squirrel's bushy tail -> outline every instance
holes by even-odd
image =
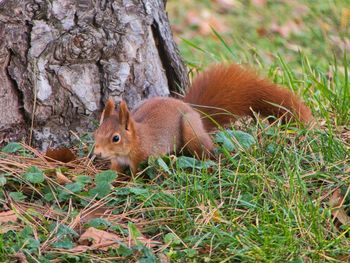
[[[234,119],[234,115],[241,116],[252,115],[252,110],[259,113],[264,116],[268,116],[273,115],[277,117],[283,117],[284,120],[288,120],[294,116],[303,122],[308,123],[313,119],[310,109],[302,103],[300,99],[289,90],[281,87],[273,83],[269,80],[259,77],[254,71],[244,68],[237,64],[223,65],[222,64],[211,67],[207,70],[199,74],[194,80],[192,85],[185,96],[184,101],[189,103],[203,113],[203,115],[210,116],[203,119],[205,128],[209,131],[216,127],[215,123],[210,118],[211,118],[221,125],[225,125]]]

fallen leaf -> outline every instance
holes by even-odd
[[[267,0],[251,0],[251,1],[253,5],[261,7],[266,5],[267,4]]]
[[[346,126],[343,131],[340,133],[340,137],[347,143],[350,143],[350,128],[346,128]]]
[[[218,210],[215,210],[213,213],[213,217],[212,218],[214,222],[221,222],[222,220],[222,218]]]
[[[92,249],[91,248],[90,246],[83,245],[79,245],[73,248],[68,250],[69,252],[74,253],[81,253],[85,252]]]
[[[350,17],[350,8],[344,8],[342,13],[341,20],[341,24],[340,22],[341,28],[342,30],[346,30],[344,29],[348,28]]]
[[[335,190],[330,198],[329,203],[330,207],[334,209],[332,209],[332,214],[334,218],[337,218],[342,225],[350,226],[350,218],[342,206],[343,201],[344,197],[341,194],[341,193],[340,189],[336,189],[338,190]]]
[[[17,259],[17,262],[25,263],[29,263],[28,262],[24,253],[20,251],[18,252],[13,256]]]
[[[296,44],[294,44],[289,42],[287,43],[286,44],[286,48],[288,48],[290,50],[297,52],[303,49],[302,48],[300,45]]]
[[[94,250],[98,249],[100,250],[107,251],[111,247],[118,248],[121,243],[127,244],[128,238],[123,238],[118,235],[103,230],[99,230],[93,227],[89,227],[80,237],[78,241],[79,245],[67,251],[77,253],[82,253],[88,250]],[[147,238],[142,235],[137,237],[137,241],[141,242],[141,243],[150,248],[152,247],[161,245],[162,243]],[[136,245],[133,241],[128,245]]]
[[[50,161],[54,160],[66,163],[70,162],[76,159],[76,157],[75,155],[70,149],[66,148],[58,148],[56,149],[48,149],[45,155],[46,159]]]
[[[189,11],[186,16],[187,23],[188,25],[197,27],[199,29],[197,29],[200,35],[208,35],[212,33],[212,28],[214,28],[217,32],[221,33],[226,31],[228,29],[227,28],[223,21],[209,10],[207,9],[202,9],[200,13],[196,11]]]
[[[105,218],[112,214],[112,210],[106,207],[99,207],[92,210],[85,211],[81,214],[80,223],[82,225],[93,219],[98,218]]]
[[[238,0],[215,0],[215,3],[220,7],[226,10],[226,12],[231,9],[235,8],[240,5],[239,4],[237,1]]]
[[[330,36],[330,39],[333,44],[341,49],[341,50],[350,52],[350,39],[338,37],[339,36]]]
[[[90,227],[81,235],[78,241],[79,244],[87,246],[92,243],[90,246],[91,249],[100,249],[105,251],[110,247],[118,248],[119,246],[118,242],[122,242],[123,239],[119,236],[115,234],[111,233],[91,227]]]
[[[158,255],[160,262],[161,263],[170,263],[170,261],[166,255],[161,253],[158,254]]]
[[[8,224],[4,224],[6,225],[1,225],[0,230],[0,234],[4,234],[8,232],[9,231],[14,231],[14,232],[22,230],[22,227],[20,225],[16,225],[10,224],[12,225]]]
[[[260,37],[264,37],[264,36],[268,35],[268,30],[267,29],[263,27],[258,27],[260,28],[256,28],[258,29],[256,30],[258,34]]]
[[[9,210],[11,211],[1,212],[0,215],[0,224],[3,223],[11,222],[15,222],[17,219],[17,217],[15,213],[13,212],[15,211]]]
[[[271,28],[272,32],[277,33],[284,37],[288,37],[291,34],[297,34],[301,32],[302,30],[302,21],[298,19],[293,19],[286,22],[286,23],[282,25],[278,25],[277,23],[273,23],[271,26]]]
[[[346,254],[338,256],[335,258],[341,262],[349,262],[350,260],[350,254]]]
[[[71,180],[64,175],[60,170],[56,170],[57,183],[58,182],[60,184],[65,184],[70,183],[73,181]]]

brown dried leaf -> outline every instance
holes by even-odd
[[[90,246],[91,249],[98,249],[105,250],[105,251],[110,247],[118,248],[119,247],[118,240],[120,243],[123,239],[119,236],[115,234],[111,233],[91,227],[90,227],[81,235],[78,241],[79,244],[87,246],[92,242]]]
[[[346,128],[341,132],[340,136],[346,143],[350,143],[350,128]]]
[[[346,30],[344,29],[348,28],[350,19],[350,8],[344,8],[342,13],[341,20],[341,29]]]
[[[264,37],[264,36],[268,35],[268,30],[267,29],[263,27],[258,27],[260,28],[256,28],[258,29],[256,30],[258,34],[260,37]]]
[[[170,262],[169,258],[164,254],[160,253],[158,255],[160,262],[161,263],[170,263]]]
[[[288,37],[289,35],[293,33],[296,34],[300,33],[302,31],[302,27],[303,25],[301,20],[297,19],[293,19],[288,21],[283,25],[279,25],[275,23],[272,24],[271,27],[272,32],[277,33],[284,37]]]
[[[139,241],[145,246],[149,248],[153,248],[153,247],[162,245],[162,243],[154,240],[153,239],[149,239],[144,236],[141,236],[137,238],[137,241]]]
[[[79,245],[69,250],[69,252],[76,253],[80,253],[84,252],[88,250],[94,250],[98,249],[100,250],[107,251],[109,247],[117,248],[119,247],[119,243],[122,242],[126,243],[127,240],[117,235],[116,234],[90,227],[81,235],[78,241]],[[136,239],[149,248],[161,245],[161,243],[148,238],[141,236]],[[135,245],[133,241],[128,245]]]
[[[68,250],[69,252],[74,253],[83,253],[89,250],[91,250],[91,247],[89,246],[83,245],[79,245],[73,248]]]
[[[343,201],[344,197],[341,194],[341,193],[340,189],[337,189],[337,190],[333,192],[332,196],[330,197],[329,204],[331,208],[335,208],[332,211],[332,216],[333,214],[334,218],[337,218],[342,225],[350,226],[350,218],[342,206]]]
[[[237,1],[238,0],[215,0],[215,4],[216,2],[219,6],[220,7],[226,10],[229,10],[234,8],[240,5],[239,4]]]
[[[251,0],[252,4],[256,6],[260,6],[261,7],[266,5],[267,4],[267,0]]]
[[[13,256],[17,259],[17,262],[24,263],[28,263],[28,262],[24,253],[20,251],[18,252]]]
[[[71,180],[64,175],[60,170],[56,170],[57,182],[60,184],[65,184],[70,183],[73,181]]]
[[[14,225],[6,224],[8,225],[4,224],[6,225],[1,225],[0,230],[0,234],[4,234],[8,232],[9,231],[18,231],[22,230],[22,226],[18,225]]]
[[[350,262],[350,254],[346,254],[338,256],[337,255],[336,259],[342,262]]]
[[[13,212],[15,211],[9,210],[11,211],[1,212],[0,215],[0,224],[3,223],[11,222],[15,222],[17,219],[17,217],[15,213]]]
[[[213,32],[211,28],[214,28],[217,32],[221,33],[226,31],[227,29],[223,21],[209,10],[207,9],[202,9],[200,13],[196,11],[193,10],[188,12],[186,17],[187,23],[189,25],[198,27],[199,34],[202,35],[207,35]]]
[[[350,39],[338,37],[339,36],[330,36],[330,39],[333,44],[342,50],[350,52]]]
[[[95,218],[103,218],[108,217],[111,213],[112,215],[112,210],[109,208],[103,206],[93,209],[94,210],[84,211],[81,215],[80,224],[82,225]]]
[[[76,159],[76,156],[70,149],[66,148],[59,148],[57,149],[48,149],[45,155],[47,158],[46,159],[50,161],[54,160],[66,163],[70,162]]]

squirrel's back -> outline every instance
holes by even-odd
[[[221,64],[212,67],[201,73],[195,78],[191,87],[188,91],[184,98],[185,102],[189,103],[206,115],[211,116],[203,119],[204,125],[208,131],[216,127],[214,122],[209,118],[212,118],[221,125],[229,123],[234,117],[234,115],[239,116],[252,115],[252,110],[266,116],[273,115],[277,117],[282,117],[287,120],[294,116],[303,122],[310,122],[313,118],[310,110],[302,103],[300,99],[289,90],[281,87],[273,83],[268,79],[264,79],[259,76],[253,71],[236,64],[225,65]]]
[[[144,150],[150,155],[156,155],[159,153],[163,153],[172,152],[175,148],[180,149],[184,146],[185,142],[184,137],[184,130],[186,127],[187,123],[195,125],[200,129],[202,124],[196,124],[192,122],[200,122],[200,115],[186,103],[177,99],[165,97],[157,97],[144,100],[136,109],[132,111],[132,117],[135,122],[135,126],[138,133],[139,138],[143,145],[147,145]]]

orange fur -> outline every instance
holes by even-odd
[[[115,103],[113,99],[111,98],[109,98],[106,103],[105,107],[101,115],[100,121],[100,125],[104,120],[105,119],[114,114],[115,114]]]
[[[137,108],[131,112],[128,109],[126,103],[122,101],[117,113],[113,101],[109,99],[104,110],[103,122],[95,133],[95,154],[111,160],[111,168],[120,172],[128,165],[134,174],[139,164],[150,156],[156,156],[179,151],[184,149],[191,154],[201,156],[210,154],[214,147],[212,140],[207,132],[214,129],[216,125],[212,122],[211,118],[221,125],[227,124],[237,116],[252,115],[252,110],[260,113],[265,116],[274,115],[288,120],[294,116],[303,122],[307,123],[313,120],[311,112],[292,92],[275,84],[268,80],[262,79],[252,72],[237,65],[233,64],[228,66],[222,65],[217,65],[198,75],[182,101],[172,98],[153,98],[146,100]],[[197,112],[193,107],[198,108],[202,115]],[[113,137],[121,138],[116,142]]]
[[[208,70],[201,73],[196,77],[191,87],[185,96],[184,101],[191,104],[200,111],[214,119],[219,125],[224,125],[230,122],[235,117],[231,115],[242,116],[252,115],[252,110],[266,116],[272,115],[278,117],[283,116],[284,120],[288,120],[295,116],[301,121],[306,123],[311,122],[313,118],[310,110],[301,102],[299,98],[290,91],[271,82],[270,80],[261,78],[251,70],[244,68],[237,64],[225,65],[220,64],[212,67]],[[204,125],[208,131],[216,127],[215,123],[208,118],[203,118]]]

